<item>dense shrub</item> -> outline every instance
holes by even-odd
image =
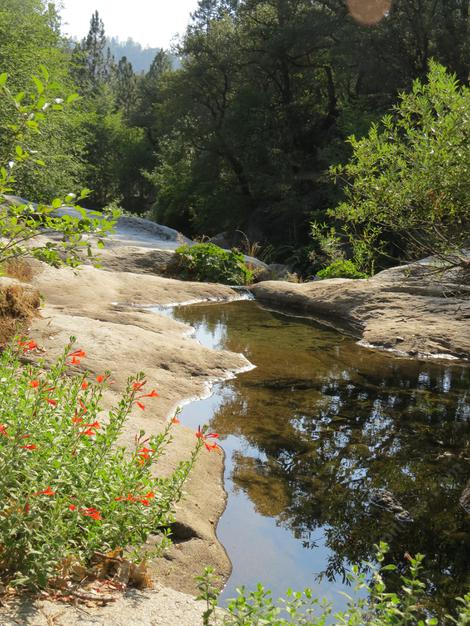
[[[340,226],[339,231],[357,266],[362,270],[373,273],[375,268],[408,259],[415,260],[435,253],[458,264],[461,250],[468,244],[468,227],[470,223],[470,143],[468,139],[470,131],[470,88],[462,85],[440,65],[431,63],[426,83],[416,80],[410,93],[401,94],[399,103],[390,114],[383,117],[380,124],[373,124],[368,135],[359,139],[353,136],[348,139],[353,151],[350,162],[331,169],[333,179],[344,182],[345,200],[329,213]]]
[[[200,594],[197,599],[206,601],[206,610],[203,615],[203,626],[323,626],[330,624],[349,626],[407,626],[435,626],[439,624],[451,624],[462,626],[470,625],[470,593],[460,600],[461,610],[457,618],[447,616],[440,620],[428,612],[423,602],[425,584],[419,580],[420,569],[424,556],[418,555],[414,558],[408,556],[410,566],[408,575],[401,577],[401,588],[397,593],[388,591],[386,583],[386,573],[397,569],[393,564],[383,565],[385,554],[388,548],[383,542],[378,548],[377,555],[378,566],[368,566],[368,571],[361,573],[359,566],[354,566],[349,577],[355,592],[359,592],[355,598],[348,596],[348,608],[343,612],[334,614],[329,601],[315,598],[311,589],[306,589],[302,592],[287,591],[286,598],[273,600],[271,592],[259,584],[256,591],[248,592],[244,587],[237,589],[238,597],[229,601],[225,612],[217,610],[218,593],[212,568],[206,568],[203,575],[197,578]],[[371,583],[367,582],[367,577],[371,577]]]
[[[238,285],[242,285],[250,283],[253,278],[253,273],[247,266],[244,259],[244,255],[236,249],[225,250],[211,243],[202,243],[192,246],[184,245],[178,248],[176,252],[179,258],[179,266],[184,276],[188,278],[200,281],[217,282]]]
[[[350,260],[338,259],[330,264],[330,265],[319,271],[316,275],[318,279],[339,278],[341,277],[354,279],[367,278],[367,274],[358,270],[354,262]]]
[[[38,351],[36,342],[26,340],[6,349],[0,357],[0,575],[5,583],[44,588],[66,560],[72,557],[85,567],[96,552],[102,553],[119,548],[134,548],[136,558],[149,535],[162,530],[161,550],[169,542],[165,529],[173,520],[173,505],[180,498],[183,485],[206,438],[200,433],[190,458],[180,463],[168,478],[156,478],[151,470],[171,438],[171,420],[160,435],[147,437],[141,432],[130,451],[115,444],[132,409],[143,410],[146,402],[159,395],[155,390],[146,391],[143,373],[129,379],[124,393],[117,406],[102,413],[101,401],[110,373],[103,373],[92,380],[85,374],[71,374],[70,365],[78,364],[85,354],[82,350],[74,350],[72,342],[50,369],[21,364],[25,354]]]

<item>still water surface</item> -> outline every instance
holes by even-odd
[[[229,502],[216,531],[233,564],[233,572],[222,597],[233,597],[241,583],[252,589],[260,580],[278,596],[289,587],[300,589],[309,586],[342,610],[345,602],[339,591],[350,591],[343,577],[351,564],[374,558],[374,543],[386,538],[391,547],[390,559],[405,567],[404,553],[426,553],[426,579],[430,606],[440,611],[450,607],[450,598],[465,593],[470,582],[470,524],[458,501],[470,472],[470,393],[470,368],[402,359],[361,348],[351,339],[308,320],[289,317],[262,309],[254,302],[243,301],[220,305],[208,304],[173,308],[171,316],[194,327],[199,341],[207,347],[242,352],[257,368],[214,386],[212,397],[185,405],[180,421],[194,428],[206,423],[219,434],[226,455],[225,482]],[[413,521],[400,521],[375,495],[377,489],[386,491]]]

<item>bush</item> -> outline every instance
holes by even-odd
[[[244,285],[250,283],[253,278],[253,272],[245,265],[244,255],[235,248],[230,251],[222,249],[211,243],[201,243],[191,247],[185,244],[175,251],[179,258],[179,266],[186,278],[202,281],[225,283],[235,285]]]
[[[349,260],[338,259],[317,273],[317,278],[321,280],[332,278],[339,278],[343,277],[345,278],[360,279],[367,278],[367,274],[358,270],[353,261]]]
[[[463,86],[440,65],[431,62],[427,83],[416,80],[410,93],[402,94],[393,114],[384,116],[379,124],[372,125],[368,135],[360,139],[349,137],[353,152],[349,163],[331,168],[333,179],[343,181],[345,200],[329,213],[336,220],[359,268],[373,274],[375,266],[383,266],[409,259],[414,260],[434,253],[459,264],[460,251],[468,245],[468,228],[470,221],[470,143],[468,139],[470,131],[470,88]]]
[[[4,105],[8,104],[13,113],[14,123],[7,125],[8,133],[14,148],[0,163],[0,237],[3,241],[0,247],[0,265],[22,257],[33,257],[57,267],[64,264],[75,267],[81,264],[84,251],[93,260],[92,239],[84,236],[92,234],[96,236],[98,248],[104,246],[103,238],[111,232],[118,216],[117,211],[107,216],[94,212],[87,212],[76,203],[89,196],[90,190],[84,188],[78,196],[70,192],[63,198],[54,198],[49,205],[7,199],[6,194],[14,194],[17,187],[16,171],[26,166],[33,169],[45,168],[46,164],[38,158],[35,150],[31,149],[31,139],[40,134],[47,116],[52,112],[61,112],[77,99],[78,94],[71,94],[64,100],[50,96],[53,89],[47,68],[40,66],[39,76],[32,76],[35,92],[27,94],[23,92],[14,96],[7,86],[8,78],[6,73],[0,74],[0,94]],[[50,239],[45,243],[37,240],[37,235],[52,231],[60,235],[60,239]],[[79,216],[57,214],[57,210],[67,207]]]
[[[367,572],[361,574],[359,566],[353,566],[350,580],[355,590],[368,595],[357,600],[348,596],[348,607],[346,611],[333,615],[332,608],[328,601],[315,598],[310,588],[300,592],[287,591],[286,598],[281,598],[276,601],[272,599],[271,592],[259,584],[256,590],[248,593],[244,587],[237,590],[238,597],[228,601],[227,610],[223,612],[217,609],[218,594],[215,577],[211,568],[206,568],[203,575],[197,578],[200,594],[197,599],[205,601],[207,608],[203,615],[203,626],[259,626],[263,625],[276,626],[324,626],[330,624],[349,626],[369,625],[373,626],[404,625],[428,626],[440,624],[453,624],[464,626],[470,624],[470,593],[462,599],[458,599],[462,607],[457,619],[448,616],[442,621],[429,613],[423,602],[425,584],[418,579],[424,556],[409,557],[409,574],[401,577],[402,585],[398,593],[388,591],[385,581],[386,573],[398,569],[392,564],[382,566],[388,546],[383,543],[377,547],[377,557],[378,567],[369,565]],[[368,574],[372,579],[370,584],[365,580]]]
[[[171,421],[160,435],[147,437],[142,430],[131,451],[115,445],[129,414],[134,407],[145,408],[144,403],[158,395],[155,390],[144,391],[144,374],[129,379],[124,393],[117,406],[102,415],[101,400],[110,375],[106,372],[91,381],[86,374],[71,374],[69,366],[79,363],[86,354],[81,350],[74,350],[72,341],[48,371],[38,366],[21,364],[26,354],[37,351],[36,342],[25,340],[7,348],[0,357],[0,537],[0,575],[5,583],[36,588],[46,586],[71,557],[85,567],[95,554],[117,549],[134,548],[134,558],[141,558],[141,548],[149,535],[162,531],[161,550],[169,543],[167,527],[173,520],[173,505],[181,496],[183,485],[206,438],[200,432],[190,459],[180,463],[168,478],[156,478],[151,471],[171,438]]]

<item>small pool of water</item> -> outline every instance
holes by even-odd
[[[206,423],[219,434],[226,454],[225,485],[228,495],[227,507],[216,531],[233,564],[233,572],[222,597],[230,598],[241,584],[253,589],[259,580],[277,596],[290,587],[298,590],[307,586],[332,601],[337,610],[344,608],[345,602],[339,591],[350,591],[344,579],[351,564],[374,559],[374,544],[382,539],[390,543],[390,559],[406,569],[405,552],[427,554],[425,574],[430,605],[439,612],[452,607],[450,599],[467,591],[470,580],[470,519],[458,503],[470,472],[470,398],[468,392],[470,369],[456,365],[401,359],[362,348],[349,338],[309,321],[270,312],[253,302],[242,301],[225,304],[193,305],[172,309],[171,316],[194,327],[199,341],[207,347],[242,352],[257,368],[214,386],[212,397],[185,405],[180,421],[195,428]],[[408,522],[387,507],[390,499],[408,515]]]

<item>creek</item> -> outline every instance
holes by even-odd
[[[468,591],[470,566],[470,519],[458,502],[470,473],[470,419],[469,368],[454,364],[406,359],[360,347],[354,340],[310,321],[265,310],[252,300],[221,304],[200,304],[171,308],[171,317],[192,326],[201,345],[243,353],[256,368],[214,386],[210,397],[185,405],[180,422],[194,428],[205,423],[218,434],[225,453],[225,486],[228,496],[227,506],[216,531],[233,564],[233,571],[221,598],[233,597],[241,584],[252,590],[259,580],[272,590],[275,598],[289,588],[311,587],[316,595],[328,598],[338,611],[346,606],[341,591],[351,592],[345,579],[351,564],[374,559],[374,544],[386,539],[390,546],[389,559],[406,571],[406,552],[426,554],[424,573],[429,607],[441,613],[453,608],[451,599]]]

